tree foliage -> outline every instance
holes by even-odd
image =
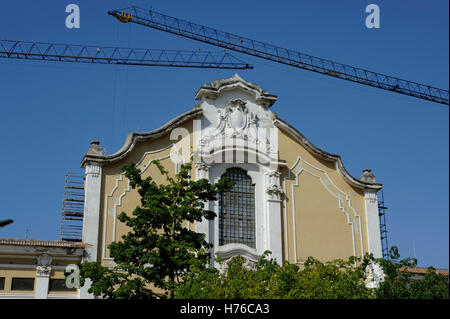
[[[337,260],[325,264],[311,257],[305,262],[303,270],[297,265],[286,262],[281,266],[277,264],[275,260],[268,258],[267,251],[260,260],[250,268],[247,264],[245,258],[241,257],[232,258],[228,263],[222,262],[222,267],[226,269],[222,273],[217,269],[196,269],[187,275],[184,282],[179,285],[176,292],[177,298],[191,298],[238,299],[242,298],[259,299],[333,299],[356,298],[368,298],[372,297],[371,291],[365,287],[365,264],[361,264],[355,267],[356,258],[351,258],[347,261]]]
[[[224,179],[214,184],[205,179],[191,181],[189,174],[193,165],[189,163],[181,166],[178,172],[173,179],[167,170],[157,161],[153,161],[168,183],[159,185],[149,176],[143,180],[140,170],[133,164],[122,167],[131,187],[137,190],[141,198],[141,205],[134,210],[131,216],[123,211],[117,218],[131,228],[130,232],[123,236],[121,241],[111,243],[109,247],[111,256],[116,264],[115,268],[107,268],[96,262],[87,262],[80,264],[80,277],[82,285],[88,277],[92,282],[89,292],[107,298],[173,298],[175,289],[181,280],[193,265],[199,270],[204,269],[210,257],[208,251],[211,246],[205,239],[205,235],[191,230],[182,225],[186,222],[199,222],[203,219],[212,220],[216,215],[213,211],[205,210],[205,202],[217,200],[216,195],[227,190],[232,186],[230,180]]]
[[[92,283],[89,292],[105,298],[167,298],[260,299],[364,299],[371,298],[390,299],[413,298],[449,298],[449,278],[438,273],[431,266],[421,280],[415,280],[407,269],[417,266],[417,260],[412,258],[400,259],[397,247],[392,247],[389,259],[374,259],[370,254],[361,259],[352,257],[347,260],[336,260],[325,263],[310,257],[300,266],[286,262],[281,266],[274,260],[269,258],[270,252],[266,251],[258,262],[251,264],[244,258],[237,256],[228,261],[219,261],[222,270],[205,267],[210,259],[209,251],[211,244],[206,242],[204,234],[192,231],[184,226],[186,222],[199,222],[203,219],[212,220],[217,216],[214,212],[205,209],[205,203],[216,200],[217,194],[227,191],[233,186],[229,179],[223,179],[213,185],[206,179],[195,181],[190,180],[191,163],[181,165],[179,172],[172,178],[159,162],[153,161],[166,180],[165,184],[157,184],[151,176],[143,179],[140,170],[133,164],[122,167],[131,187],[137,191],[141,198],[141,202],[131,215],[123,212],[117,218],[130,228],[130,232],[122,236],[122,240],[109,244],[110,254],[116,265],[112,268],[102,266],[100,262],[84,262],[79,265],[81,286],[88,277]],[[367,288],[368,268],[375,263],[383,269],[384,279],[375,290]]]
[[[436,269],[432,267],[428,267],[427,272],[422,279],[418,280],[413,278],[413,274],[407,270],[417,266],[417,259],[413,258],[400,259],[398,248],[394,246],[389,251],[390,259],[379,259],[378,262],[382,266],[385,276],[385,280],[380,284],[379,288],[374,291],[375,297],[382,299],[449,299],[449,278],[445,275],[436,273]]]
[[[407,268],[416,267],[416,260],[409,258],[400,260],[397,247],[392,247],[391,252],[391,260],[375,259],[370,255],[366,255],[362,260],[352,257],[345,261],[340,259],[325,263],[311,257],[307,259],[302,268],[296,265],[285,262],[281,267],[272,259],[268,259],[267,253],[253,266],[249,267],[243,257],[236,257],[227,262],[222,261],[223,273],[217,269],[194,269],[176,289],[176,298],[227,299],[241,298],[260,299],[396,299],[402,298],[421,299],[427,298],[440,299],[449,299],[449,284],[448,277],[436,273],[434,268],[430,267],[424,278],[419,280],[413,278]],[[379,288],[367,288],[369,266],[373,262],[381,266],[385,275],[384,281],[380,283]]]

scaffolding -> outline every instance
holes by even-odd
[[[70,172],[65,174],[65,186],[63,203],[61,227],[60,232],[60,240],[67,241],[80,242],[82,238],[83,215],[84,211],[84,176]]]
[[[386,218],[387,209],[389,209],[385,206],[383,190],[381,190],[380,195],[381,195],[378,199],[379,220],[380,222],[380,233],[382,245],[382,255],[384,259],[389,259],[389,251],[387,235]]]

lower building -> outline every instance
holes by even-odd
[[[81,243],[58,241],[28,240],[22,239],[8,239],[0,238],[0,298],[19,298],[23,299],[32,298],[38,299],[65,298],[79,298],[79,292],[77,288],[68,288],[66,284],[65,273],[67,266],[79,263],[82,259],[85,246]]]

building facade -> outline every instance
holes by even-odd
[[[212,255],[226,259],[239,254],[256,261],[267,249],[277,261],[302,264],[309,255],[325,261],[338,258],[361,257],[366,253],[372,253],[376,257],[382,257],[377,195],[381,187],[369,169],[364,170],[361,178],[354,178],[345,169],[340,157],[322,150],[315,146],[298,131],[270,110],[278,98],[256,85],[236,76],[203,85],[194,96],[200,103],[160,128],[150,132],[129,134],[123,147],[116,154],[104,155],[98,141],[93,141],[82,162],[86,172],[85,209],[83,232],[83,243],[87,245],[87,260],[99,260],[105,265],[113,265],[107,245],[120,239],[129,229],[116,218],[122,211],[130,214],[139,203],[138,192],[130,187],[121,167],[132,162],[137,164],[144,178],[149,175],[157,182],[164,182],[156,167],[150,164],[152,160],[159,160],[171,174],[175,174],[180,163],[193,160],[192,179],[206,178],[212,183],[226,175],[238,183],[232,194],[225,195],[216,202],[209,203],[209,208],[219,216],[215,220],[186,225],[190,229],[205,233],[209,242],[213,243]]]
[[[377,192],[382,188],[369,169],[365,169],[360,178],[353,177],[344,168],[341,158],[318,148],[291,125],[277,116],[272,110],[277,98],[257,85],[246,81],[236,74],[231,78],[213,81],[200,87],[195,96],[199,103],[163,126],[150,132],[129,134],[123,147],[114,154],[104,156],[99,141],[93,141],[81,162],[85,172],[85,194],[82,241],[82,260],[99,261],[106,266],[115,265],[108,249],[109,244],[118,240],[130,230],[116,218],[122,212],[130,213],[141,203],[136,189],[132,189],[121,167],[132,162],[137,164],[144,178],[150,175],[158,183],[165,183],[157,168],[151,162],[157,159],[173,176],[181,163],[193,161],[191,179],[205,178],[213,183],[226,176],[235,182],[233,190],[220,196],[218,201],[209,203],[208,209],[215,211],[218,217],[211,221],[187,224],[190,229],[206,234],[207,240],[213,244],[212,255],[226,259],[240,254],[255,262],[267,249],[280,264],[286,261],[300,265],[310,256],[326,261],[353,256],[361,257],[370,252],[376,257],[382,257]],[[86,285],[76,292],[79,298],[90,298]]]

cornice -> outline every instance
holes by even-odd
[[[119,160],[126,156],[135,146],[137,141],[151,140],[159,137],[170,132],[170,130],[179,125],[190,119],[194,118],[198,116],[203,113],[202,108],[194,107],[194,109],[184,113],[178,116],[164,125],[157,129],[148,132],[140,133],[132,133],[128,134],[125,142],[121,149],[115,153],[110,155],[95,155],[88,153],[84,156],[81,163],[81,167],[85,167],[87,163],[101,165],[114,162]]]
[[[4,238],[0,238],[0,245],[19,246],[23,246],[46,247],[69,248],[84,248],[84,244],[80,242],[55,241],[40,240],[32,239],[26,239]]]
[[[219,97],[222,92],[225,91],[237,88],[240,88],[254,96],[256,102],[266,107],[272,106],[277,100],[277,96],[270,94],[259,86],[253,83],[247,81],[241,78],[238,74],[234,74],[231,78],[216,80],[209,84],[205,84],[199,88],[195,96],[196,100],[201,100],[206,98],[213,99],[213,100]]]
[[[324,160],[335,163],[336,167],[341,174],[347,182],[356,187],[362,189],[370,189],[378,191],[382,188],[382,184],[378,183],[371,183],[362,181],[352,176],[345,168],[342,161],[340,156],[336,154],[332,154],[325,151],[319,148],[312,143],[305,137],[296,129],[292,126],[286,122],[279,118],[274,119],[274,125],[283,131],[287,133],[303,146],[311,153],[316,156]]]

